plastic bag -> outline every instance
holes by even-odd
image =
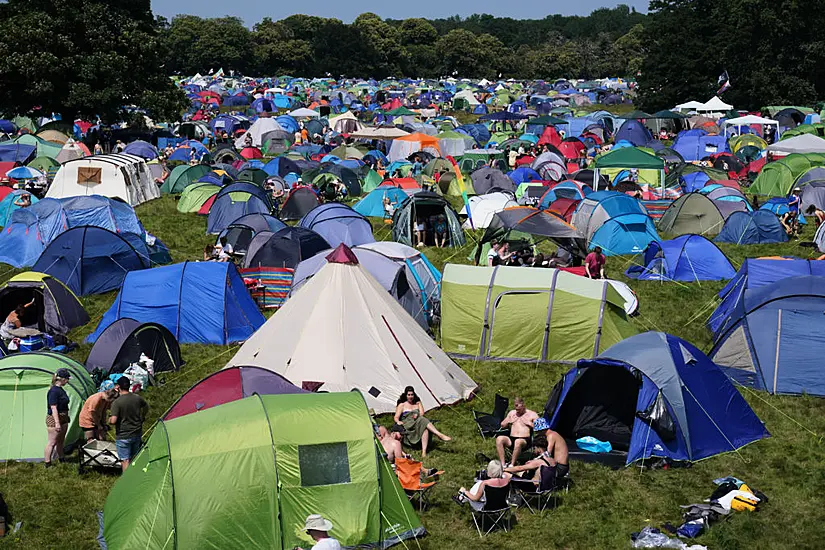
[[[688,546],[686,543],[678,539],[668,537],[657,529],[650,527],[644,527],[642,531],[632,537],[632,548],[671,548],[681,550],[707,550],[706,546],[696,545]]]
[[[591,436],[586,436],[576,440],[576,444],[580,449],[595,453],[608,453],[612,451],[612,447],[610,443],[605,441],[601,441]]]
[[[666,402],[660,389],[654,402],[643,412],[637,412],[637,417],[651,426],[661,438],[665,442],[674,440],[676,436],[676,428],[673,420],[667,409]]]
[[[133,363],[124,371],[123,376],[126,376],[131,382],[133,386],[139,384],[142,389],[148,388],[149,372],[137,364]]]

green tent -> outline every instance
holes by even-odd
[[[401,106],[386,112],[385,114],[395,117],[402,116],[417,116],[418,113],[407,108],[403,106]]]
[[[58,154],[62,149],[62,145],[57,144],[43,139],[32,134],[24,134],[12,140],[14,144],[21,144],[32,145],[36,147],[36,156],[44,156],[56,159]]]
[[[55,169],[59,168],[60,164],[58,161],[51,157],[45,156],[38,156],[30,162],[28,164],[29,167],[37,169],[44,173],[48,173],[51,169]]]
[[[637,147],[626,147],[619,149],[614,149],[596,158],[594,181],[602,174],[611,180],[624,170],[638,169],[638,183],[645,183],[655,186],[664,186],[665,177],[664,170],[664,160]]]
[[[177,207],[177,211],[185,213],[196,213],[208,200],[219,192],[221,188],[215,184],[205,183],[196,183],[188,186],[180,196]]]
[[[626,316],[623,299],[607,280],[596,281],[558,270],[515,267],[480,267],[446,264],[442,281],[442,319],[441,328],[442,348],[452,356],[496,360],[574,362],[582,358],[589,358],[637,332]]]
[[[757,195],[778,196],[786,196],[791,192],[797,178],[812,167],[825,165],[825,154],[817,153],[808,153],[806,154],[790,154],[776,161],[765,165],[749,189],[749,193]]]
[[[780,138],[780,141],[788,139],[804,134],[808,134],[816,136],[819,136],[817,129],[814,125],[810,124],[803,124],[783,132]]]
[[[186,187],[195,182],[200,178],[210,172],[211,168],[207,165],[201,164],[194,165],[184,164],[175,167],[164,182],[161,188],[161,193],[182,193]]]
[[[533,118],[527,120],[526,125],[544,125],[542,126],[565,124],[569,124],[569,121],[561,118],[555,117],[548,115],[545,115]]]
[[[313,544],[304,533],[305,517],[318,512],[334,524],[331,533],[344,547],[361,546],[382,549],[425,532],[374,435],[368,408],[359,392],[255,395],[168,421],[160,420],[139,455],[110,492],[104,508],[104,536],[109,549],[146,548],[184,549],[193,548],[247,548],[286,549]]]
[[[95,386],[84,366],[61,354],[46,352],[32,352],[11,355],[0,360],[0,416],[3,420],[0,424],[0,461],[16,460],[21,461],[42,461],[47,440],[45,421],[47,406],[46,396],[55,373],[60,368],[67,368],[73,376],[64,388],[70,399],[70,423],[66,438],[66,445],[74,443],[83,436],[78,421],[78,415],[86,399],[95,392]]]
[[[366,194],[378,187],[383,181],[383,177],[376,172],[375,170],[369,169],[364,177],[362,185],[362,194]]]
[[[683,195],[671,203],[658,222],[657,227],[660,232],[667,233],[673,236],[678,236],[688,234],[697,234],[705,236],[715,236],[720,232],[725,223],[725,219],[711,199],[700,193],[694,192]]]
[[[243,181],[257,185],[260,187],[264,186],[265,181],[269,176],[265,171],[259,168],[248,167],[239,172],[236,178],[236,181]]]

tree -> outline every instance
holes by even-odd
[[[384,22],[379,16],[369,12],[359,15],[354,21],[352,26],[359,34],[362,40],[362,47],[366,60],[366,72],[365,76],[370,75],[379,78],[384,78],[391,75],[400,75],[401,67],[406,61],[407,53],[401,44],[401,37],[398,29]]]
[[[10,0],[0,6],[0,104],[11,113],[26,114],[38,110],[44,113],[60,113],[64,120],[73,120],[78,115],[91,118],[99,115],[106,122],[121,120],[126,114],[126,107],[132,105],[149,110],[149,115],[158,120],[177,119],[188,102],[168,77],[168,68],[163,65],[167,55],[159,38],[159,27],[151,12],[149,0],[136,0],[120,3],[90,0]]]
[[[173,18],[165,39],[175,61],[170,68],[173,72],[192,75],[198,72],[205,72],[222,68],[226,71],[233,70],[245,73],[253,68],[252,47],[252,35],[239,18],[233,17],[206,19],[190,15],[183,15]]]
[[[256,74],[287,74],[308,76],[312,54],[312,46],[307,40],[295,39],[293,31],[288,26],[281,22],[274,22],[269,18],[264,18],[260,23],[256,24],[253,30],[253,55],[255,62]]]
[[[630,29],[626,34],[622,36],[614,42],[611,56],[612,64],[610,74],[625,74],[629,76],[636,76],[641,70],[647,50],[644,44],[645,40],[645,29],[643,24],[637,24]]]

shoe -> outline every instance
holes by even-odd
[[[456,503],[460,506],[462,506],[465,502],[462,496],[463,495],[454,495],[450,498]]]
[[[51,462],[44,462],[44,464],[45,468],[49,468],[55,465]]]

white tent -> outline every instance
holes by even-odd
[[[704,104],[700,107],[696,107],[696,112],[722,112],[730,110],[734,107],[733,106],[722,101],[718,96],[715,96],[710,99]]]
[[[697,101],[688,101],[688,102],[675,106],[675,110],[680,111],[693,111],[699,108],[704,107],[705,104]]]
[[[378,414],[393,412],[398,398],[406,386],[413,385],[426,410],[457,402],[470,396],[478,385],[440,349],[430,337],[390,294],[360,265],[352,252],[343,244],[328,256],[328,262],[255,333],[242,346],[226,367],[246,365],[262,367],[282,375],[298,387],[321,384],[319,390],[328,392],[360,390],[368,406]]]
[[[495,214],[509,207],[518,206],[511,194],[500,192],[497,192],[484,195],[476,195],[469,198],[469,205],[472,216],[473,226],[477,229],[487,228],[492,220]],[[462,226],[465,229],[470,229],[470,221],[468,218]],[[460,214],[467,215],[467,206],[465,205]]]
[[[70,160],[61,165],[46,195],[50,198],[63,198],[96,194],[112,198],[119,198],[133,207],[152,199],[160,197],[160,192],[144,160],[140,157],[128,154],[111,154],[90,156]]]
[[[469,105],[473,106],[481,104],[475,97],[473,91],[469,89],[465,89],[455,94],[452,98],[454,102],[457,99],[462,99],[467,101]]]
[[[350,110],[338,116],[330,118],[329,123],[333,130],[338,133],[345,134],[343,133],[349,134],[356,133],[364,128],[363,124]]]
[[[372,140],[376,139],[383,140],[389,140],[409,135],[409,132],[395,127],[363,127],[362,129],[350,134],[350,137],[357,139],[363,139]]]
[[[273,131],[284,131],[283,127],[273,118],[264,118],[262,117],[257,119],[247,131],[236,139],[235,143],[235,147],[240,150],[247,146],[247,135],[252,136],[251,146],[256,147],[261,147],[265,141],[261,138],[266,134]]]
[[[316,111],[306,108],[299,108],[288,113],[288,114],[294,118],[319,118],[320,114]]]
[[[785,155],[795,153],[821,153],[825,152],[825,140],[819,137],[809,134],[801,134],[772,144],[767,147],[767,152],[776,155]]]
[[[723,121],[722,125],[726,136],[729,128],[736,128],[737,132],[741,132],[741,127],[753,125],[770,126],[775,126],[778,133],[779,128],[779,123],[775,120],[754,115],[748,115],[740,117],[734,118]]]

